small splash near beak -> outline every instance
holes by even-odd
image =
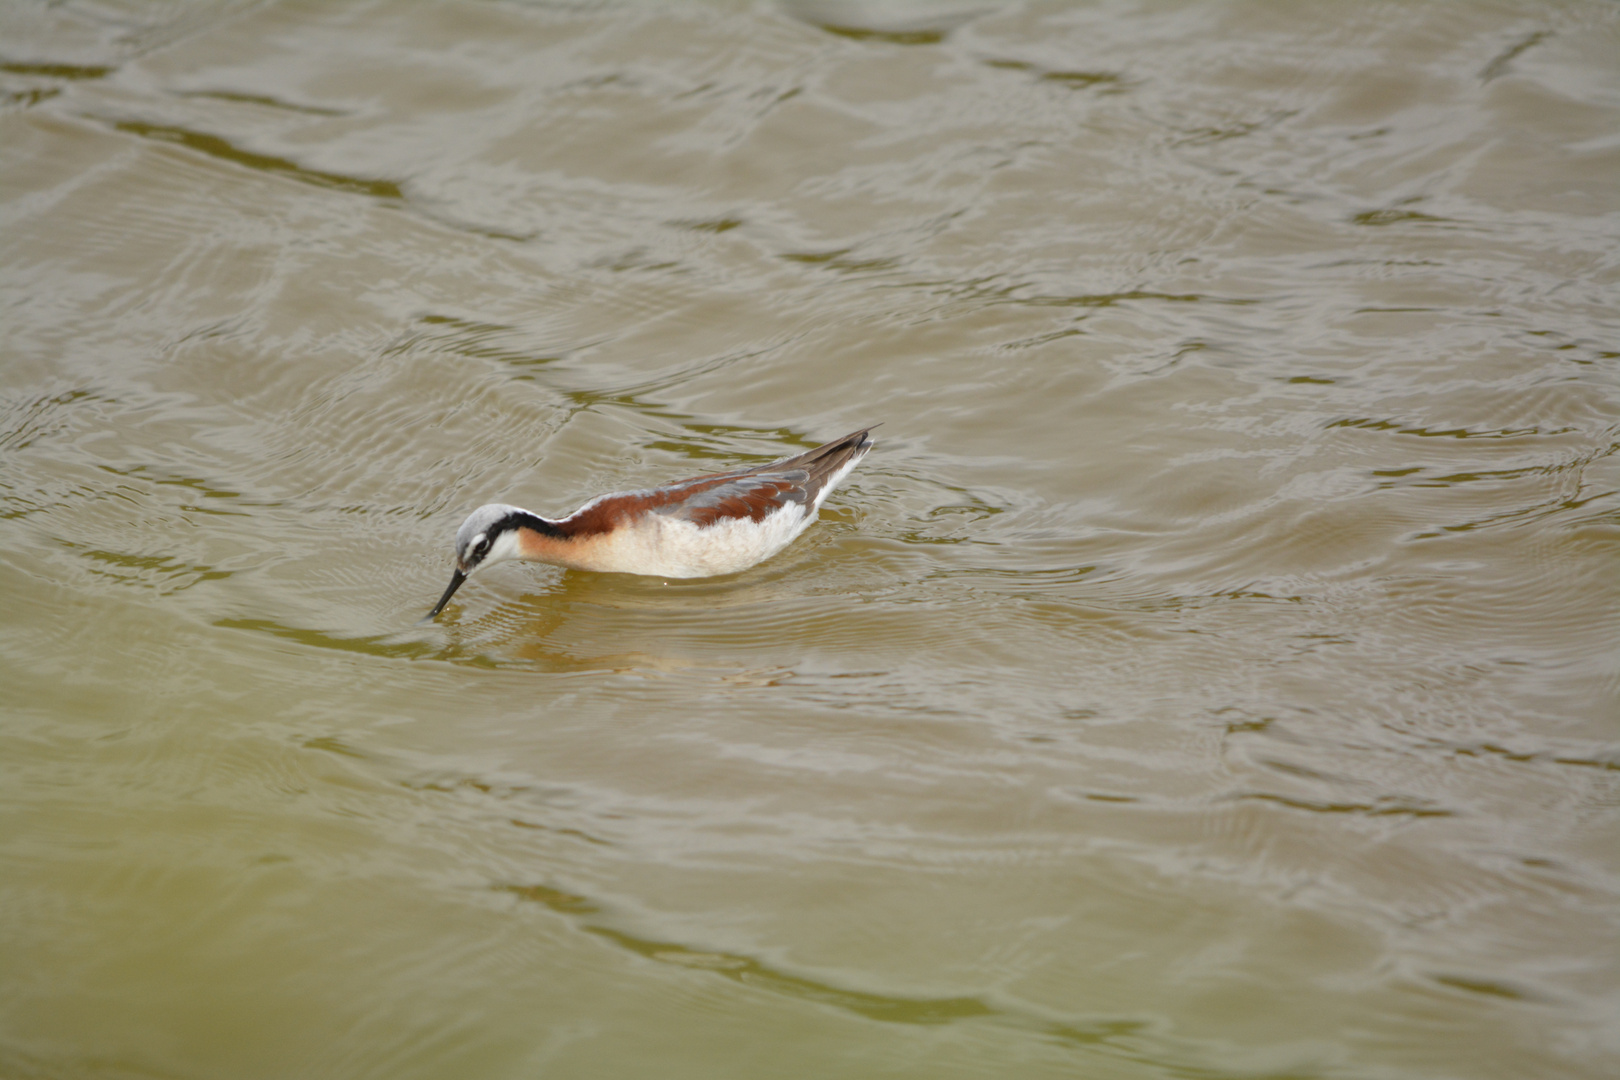
[[[458,568],[454,572],[448,587],[431,611],[421,621],[426,622],[435,619],[448,603],[453,595],[467,578],[467,575]]]

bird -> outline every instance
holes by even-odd
[[[553,520],[516,506],[496,502],[479,507],[464,520],[455,537],[455,569],[448,587],[423,621],[435,620],[473,571],[509,560],[537,561],[573,569],[685,579],[723,575],[743,571],[780,552],[814,521],[824,500],[873,447],[872,425],[811,450],[756,467],[702,475],[653,488],[602,494],[566,517]]]

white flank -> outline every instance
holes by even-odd
[[[693,523],[660,514],[647,514],[633,528],[622,527],[603,540],[593,556],[590,569],[673,578],[695,578],[735,573],[752,566],[786,548],[815,518],[798,503],[787,503],[758,522],[747,519],[727,519],[702,529]]]

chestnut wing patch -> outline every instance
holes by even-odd
[[[802,470],[787,470],[779,472],[734,474],[702,478],[671,486],[669,502],[654,509],[659,512],[690,522],[702,529],[728,519],[760,521],[773,512],[790,503],[804,504],[807,500],[806,484],[810,477]]]

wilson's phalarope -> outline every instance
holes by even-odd
[[[868,427],[799,455],[749,469],[704,475],[650,489],[601,495],[563,519],[551,520],[510,504],[488,504],[469,515],[456,534],[456,567],[448,587],[426,619],[435,619],[473,570],[512,559],[544,562],[575,569],[680,578],[694,578],[734,573],[749,568],[782,550],[812,523],[826,497],[873,446]]]

